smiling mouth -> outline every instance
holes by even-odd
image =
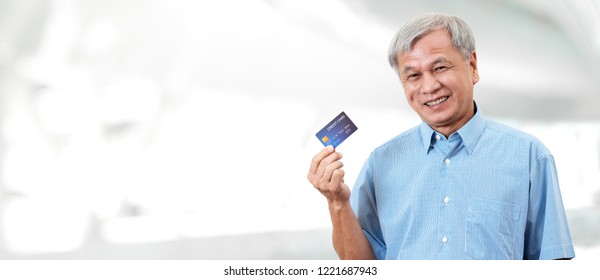
[[[442,97],[433,101],[432,101],[425,103],[425,105],[430,106],[434,106],[439,104],[447,100],[448,99],[447,95],[446,97]]]

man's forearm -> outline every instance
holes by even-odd
[[[329,207],[333,228],[333,245],[340,259],[375,259],[375,255],[370,244],[361,228],[355,215],[350,206],[349,202],[338,204],[330,203]]]

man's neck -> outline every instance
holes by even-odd
[[[473,108],[472,113],[467,115],[460,120],[459,121],[447,126],[434,127],[430,125],[434,130],[442,134],[448,138],[451,135],[457,131],[461,128],[473,118],[477,111],[477,107],[475,102],[473,102]]]

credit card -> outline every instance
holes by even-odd
[[[343,111],[337,116],[315,135],[324,146],[332,145],[334,148],[339,145],[358,129],[356,126]]]

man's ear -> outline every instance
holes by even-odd
[[[477,56],[475,51],[473,51],[470,58],[469,62],[469,66],[471,67],[472,74],[473,84],[475,84],[479,81],[479,77],[477,63]]]

